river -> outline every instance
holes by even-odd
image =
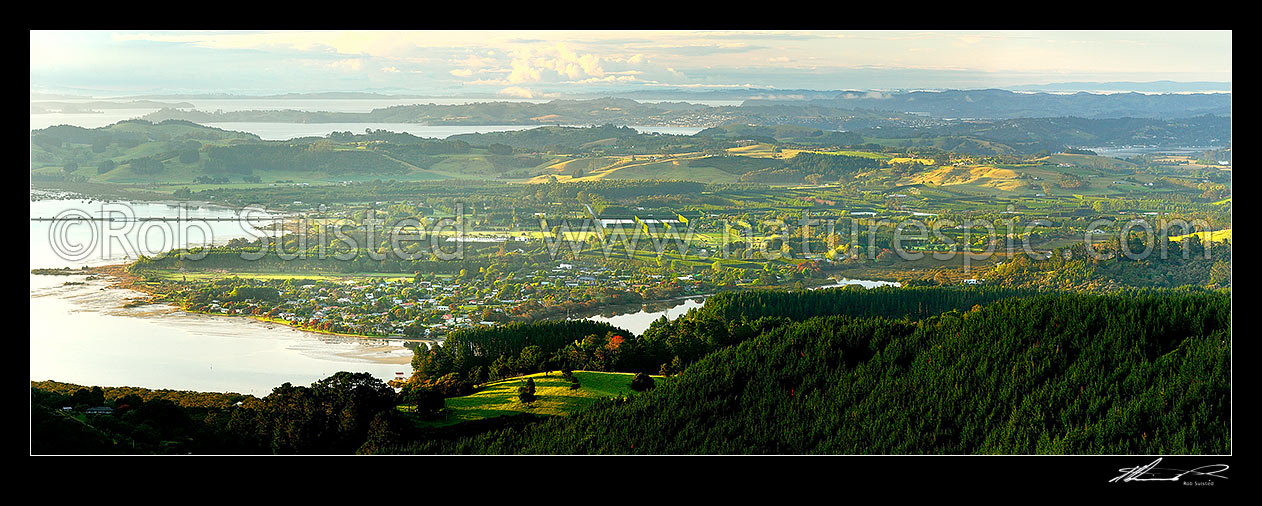
[[[653,322],[664,316],[669,320],[673,320],[693,309],[703,307],[706,296],[695,296],[686,298],[663,309],[653,310],[646,306],[635,313],[624,313],[611,316],[597,315],[585,319],[594,321],[604,322],[626,330],[637,336],[643,335]],[[868,289],[883,286],[901,287],[901,283],[888,281],[880,281],[840,278],[833,283],[809,288],[812,290],[857,285]],[[654,307],[662,304],[655,302]]]

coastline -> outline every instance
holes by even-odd
[[[396,372],[409,370],[413,351],[398,341],[323,335],[292,328],[288,330],[258,320],[214,318],[210,315],[187,312],[166,303],[127,308],[126,302],[142,294],[124,290],[106,290],[117,281],[101,277],[81,284],[65,285],[66,277],[31,276],[32,329],[30,334],[31,356],[31,381],[51,380],[99,386],[130,386],[216,392],[232,391],[261,396],[285,381],[304,385],[339,370],[370,372],[383,381],[395,377]]]
[[[295,330],[317,334],[360,339],[380,339],[429,344],[441,343],[442,339],[430,338],[417,338],[399,335],[367,335],[324,330],[295,325],[293,321],[250,314],[232,314],[190,310],[168,302],[153,300],[161,293],[141,276],[128,271],[129,264],[115,264],[81,269],[67,269],[65,275],[91,275],[100,276],[111,281],[106,287],[126,289],[145,294],[149,297],[133,297],[123,307],[135,307],[154,304],[163,304],[175,311],[208,316],[229,317],[245,317],[264,323],[283,326]],[[763,287],[733,287],[708,293],[681,295],[668,298],[613,305],[581,311],[567,316],[557,315],[542,317],[537,320],[586,319],[597,317],[608,318],[639,312],[671,308],[676,301],[708,298],[717,294],[752,289],[773,289],[777,286]],[[823,279],[805,287],[812,289],[836,283],[848,277],[838,275]],[[58,275],[62,273],[49,272],[32,273],[46,275]]]
[[[124,298],[125,302],[121,308],[133,308],[146,305],[165,305],[169,310],[156,311],[161,313],[180,312],[192,315],[215,317],[244,317],[266,324],[280,325],[298,331],[349,338],[434,343],[436,339],[420,339],[403,336],[378,336],[344,333],[293,326],[290,321],[254,315],[217,313],[189,310],[168,302],[151,300],[158,293],[141,277],[127,271],[128,264],[116,264],[112,265],[89,267],[81,269],[66,269],[66,273],[31,272],[35,275],[78,275],[97,276],[107,281],[105,289],[121,289],[134,291],[149,296]]]

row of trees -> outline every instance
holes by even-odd
[[[454,373],[476,384],[524,374],[563,369],[672,374],[713,351],[745,341],[789,321],[834,314],[921,318],[951,310],[959,310],[1001,299],[1038,293],[1027,289],[972,287],[952,289],[926,288],[879,288],[867,290],[856,288],[809,291],[750,291],[718,294],[709,298],[704,306],[674,320],[658,319],[640,338],[604,323],[583,320],[519,322],[498,326],[453,331],[441,346],[417,348],[412,362],[415,381],[433,380]]]

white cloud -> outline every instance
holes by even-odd
[[[635,82],[639,80],[636,77],[631,75],[607,75],[603,77],[594,77],[581,80],[569,81],[569,83],[576,84],[608,83],[621,82],[619,83]]]
[[[471,81],[465,81],[461,84],[470,85],[497,85],[502,86],[511,84],[510,82],[504,79],[476,79]]]
[[[188,89],[211,85],[204,75],[215,73],[218,86],[254,88],[261,79],[247,70],[296,88],[355,85],[349,80],[322,82],[329,73],[364,73],[384,86],[409,87],[455,86],[459,83],[534,90],[535,97],[548,85],[574,83],[660,83],[715,86],[762,80],[789,88],[827,81],[825,75],[852,75],[856,72],[974,72],[1033,82],[1060,80],[1231,80],[1231,31],[1122,32],[1118,31],[903,31],[881,30],[844,32],[668,31],[347,31],[158,31],[136,32],[84,31],[31,31],[32,85],[91,86],[106,75],[150,87],[140,75],[155,67],[172,69],[162,77]],[[925,78],[900,78],[910,86],[930,85]],[[423,70],[425,82],[406,79]]]
[[[571,81],[578,81],[587,78],[604,78],[605,74],[600,57],[592,53],[580,54],[562,43],[549,46],[535,47],[526,47],[513,52],[510,72],[506,80],[513,84],[530,83],[561,78]]]
[[[534,98],[534,94],[530,89],[514,86],[510,86],[499,91],[498,94],[506,96],[521,98]]]
[[[860,98],[871,99],[888,99],[893,97],[891,95],[876,91],[870,91],[864,94],[850,93],[846,93],[841,97],[845,99],[856,99]]]
[[[332,69],[353,72],[358,72],[363,68],[364,62],[362,59],[356,58],[349,58],[325,63],[324,67]]]

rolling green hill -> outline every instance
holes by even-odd
[[[421,427],[442,427],[470,421],[522,413],[541,415],[565,416],[589,407],[596,403],[599,399],[620,397],[632,394],[630,383],[634,375],[629,373],[586,371],[573,371],[574,376],[579,379],[580,389],[571,389],[571,382],[562,377],[558,371],[547,373],[538,373],[497,381],[483,385],[481,390],[471,395],[447,399],[442,419],[416,422]],[[527,378],[533,379],[536,386],[536,401],[529,406],[522,404],[518,398],[518,388],[524,384]],[[659,376],[653,378],[659,383],[666,378]]]

